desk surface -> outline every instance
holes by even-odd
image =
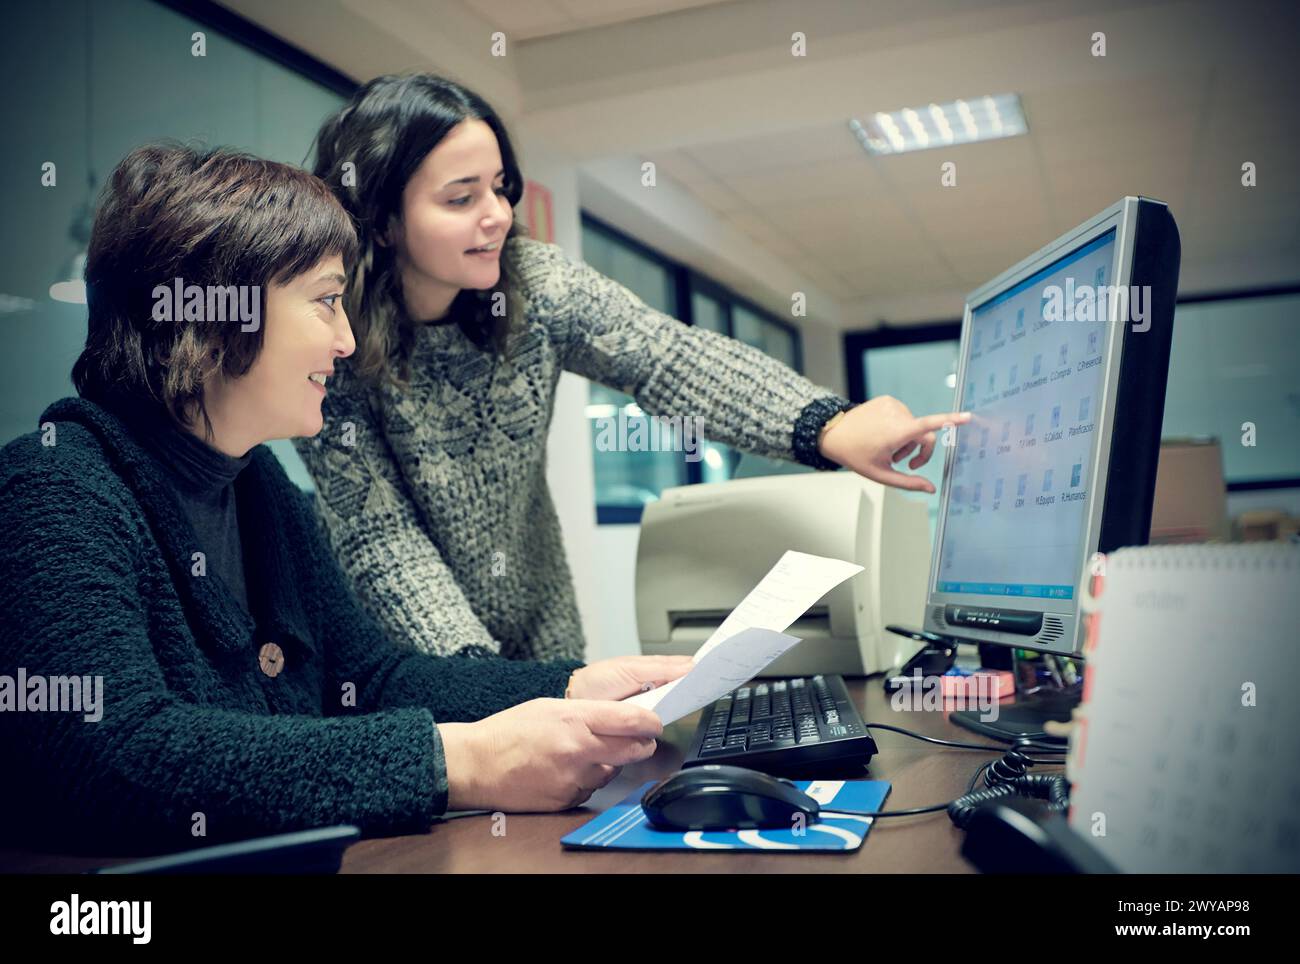
[[[851,854],[671,853],[565,851],[558,841],[646,781],[662,779],[678,769],[699,717],[695,714],[667,727],[654,758],[629,766],[581,808],[553,814],[508,814],[504,836],[494,836],[491,815],[465,816],[439,822],[426,834],[362,840],[347,850],[342,865],[343,873],[738,873],[889,873],[974,872],[959,854],[962,838],[944,813],[876,820],[861,850]],[[907,809],[945,802],[962,794],[977,768],[997,755],[934,746],[886,730],[873,731],[879,750],[866,776],[894,784],[885,809]],[[942,712],[894,712],[878,678],[845,681],[866,722],[889,722],[929,736],[985,743],[984,739],[952,725]],[[9,872],[75,873],[124,861],[0,851],[0,867]]]

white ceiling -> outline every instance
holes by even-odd
[[[503,110],[528,141],[552,144],[579,165],[615,157],[655,162],[659,174],[682,184],[704,211],[785,262],[838,303],[830,321],[853,328],[880,317],[925,315],[931,305],[960,307],[962,295],[1125,194],[1143,194],[1168,201],[1183,233],[1183,290],[1216,290],[1300,281],[1300,137],[1295,129],[1300,19],[1296,3],[1195,0],[873,0],[869,2],[746,0],[727,2],[611,0],[324,0],[304,30],[285,11],[248,0],[228,0],[228,5],[357,77],[415,65],[435,70],[458,52],[417,60],[435,41],[439,23],[479,23],[512,38],[510,57],[455,65],[469,82],[516,95]],[[1027,136],[896,156],[869,157],[845,126],[852,116],[1004,91],[1020,93],[1030,129]],[[351,42],[320,27],[332,5],[347,10],[349,38],[364,24],[406,42],[385,55],[373,39]],[[795,30],[807,34],[808,56],[792,57],[789,38]],[[940,164],[956,163],[957,186],[940,186]],[[1257,164],[1258,187],[1241,186],[1241,164]],[[1093,31],[1106,32],[1107,57],[1091,56]]]
[[[516,40],[527,40],[670,13],[685,9],[712,5],[726,0],[464,0],[467,6],[486,21],[503,30]]]

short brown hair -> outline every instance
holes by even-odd
[[[132,151],[116,167],[105,186],[94,221],[85,270],[89,318],[86,344],[71,373],[79,395],[106,405],[117,401],[160,405],[175,422],[188,427],[200,415],[210,438],[211,429],[203,399],[203,383],[218,371],[235,378],[246,373],[262,349],[263,328],[245,332],[239,324],[215,319],[155,321],[153,290],[176,280],[201,287],[256,286],[260,289],[259,318],[265,318],[266,286],[291,280],[333,254],[341,256],[347,271],[357,257],[357,237],[350,217],[323,182],[304,170],[223,148],[202,150],[175,144],[151,144]]]

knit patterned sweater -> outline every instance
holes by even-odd
[[[502,257],[516,256],[527,310],[508,363],[475,346],[456,325],[421,326],[413,351],[409,387],[371,386],[356,379],[345,360],[338,363],[324,403],[325,425],[318,437],[295,442],[317,486],[318,504],[337,558],[363,603],[391,637],[422,652],[444,654],[475,646],[513,659],[582,658],[585,644],[557,516],[546,479],[547,437],[558,380],[565,369],[632,395],[648,415],[703,417],[703,435],[751,453],[829,468],[816,452],[816,429],[846,403],[757,349],[708,330],[684,324],[647,306],[629,290],[546,242],[513,238]]]
[[[448,788],[437,722],[473,721],[536,696],[560,697],[576,663],[522,663],[496,658],[434,657],[396,646],[355,600],[331,553],[310,502],[288,478],[270,448],[258,446],[235,482],[251,616],[214,572],[195,574],[196,538],[167,475],[113,414],[82,399],[63,399],[40,417],[54,426],[50,446],[39,432],[17,438],[0,452],[0,771],[9,776],[0,799],[0,830],[28,847],[100,854],[165,851],[340,823],[356,824],[369,836],[425,831],[446,806]],[[102,676],[100,719],[91,723],[82,712],[49,711],[51,690],[35,704],[33,679]],[[268,642],[283,656],[271,675],[261,657]],[[191,833],[201,813],[207,836]],[[21,674],[27,691],[14,693]]]

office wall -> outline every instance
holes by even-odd
[[[547,445],[547,478],[563,532],[567,557],[573,576],[578,607],[588,645],[587,659],[601,659],[599,624],[601,607],[600,558],[596,539],[594,470],[585,409],[590,383],[582,377],[565,372],[560,378]],[[568,159],[552,154],[524,138],[517,144],[525,177],[544,185],[551,193],[556,243],[572,257],[582,258],[582,237],[576,168]]]

